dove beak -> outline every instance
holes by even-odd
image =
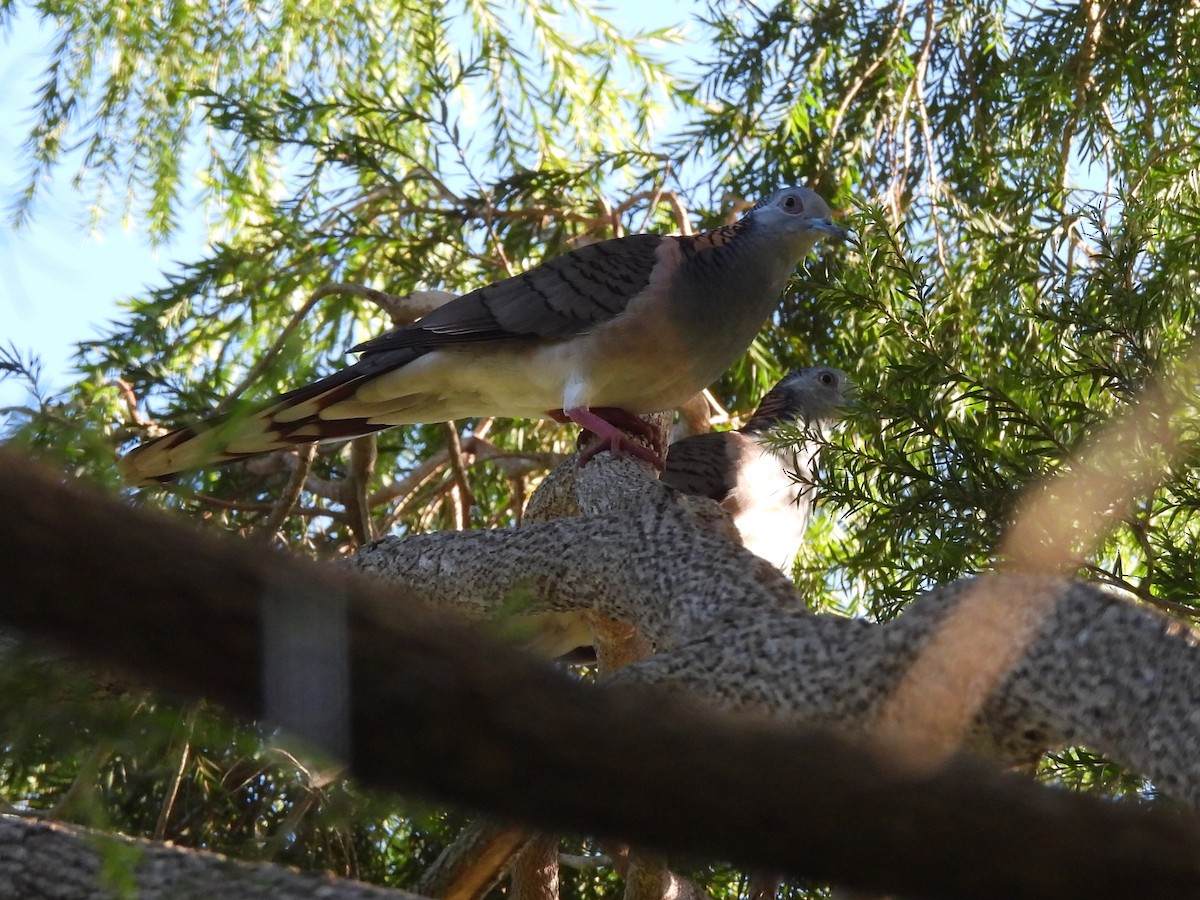
[[[835,224],[829,218],[814,218],[809,221],[808,226],[810,230],[821,232],[836,240],[843,241],[848,240],[850,236],[850,231]]]

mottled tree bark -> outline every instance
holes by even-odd
[[[162,843],[105,834],[74,826],[47,823],[13,816],[0,816],[0,897],[27,900],[67,898],[71,900],[108,900],[120,896],[136,896],[142,900],[204,900],[218,897],[224,900],[414,900],[416,895],[323,875],[303,873],[283,866],[235,861],[214,853],[183,849]]]

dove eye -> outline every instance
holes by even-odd
[[[793,195],[789,195],[784,199],[783,208],[789,211],[803,211],[803,205],[799,198]]]
[[[826,386],[833,386],[836,382],[836,380],[832,373],[826,372],[821,374],[820,379],[821,383]]]

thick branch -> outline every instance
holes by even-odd
[[[302,873],[282,866],[235,861],[214,853],[183,849],[161,843],[103,834],[78,827],[38,822],[11,816],[0,816],[0,896],[11,898],[69,897],[73,900],[109,900],[116,896],[165,897],[219,897],[225,900],[417,900],[415,895],[324,875]],[[127,885],[133,890],[119,891],[115,885]]]
[[[498,880],[512,859],[528,841],[527,830],[515,826],[477,819],[466,827],[423,874],[415,889],[418,894],[440,900],[476,900],[486,894]]]
[[[1200,712],[1194,699],[1200,695],[1200,654],[1194,633],[1180,622],[1130,604],[1088,585],[1048,578],[1008,576],[1003,583],[1014,596],[1051,592],[1053,608],[1024,654],[993,691],[965,736],[965,749],[1008,762],[1026,762],[1047,749],[1082,743],[1136,769],[1168,794],[1200,808]],[[867,732],[874,728],[881,708],[944,620],[976,582],[967,580],[930,592],[912,603],[904,615],[886,626],[833,618],[766,614],[745,625],[723,630],[632,666],[617,678],[673,685],[723,711],[757,714],[806,725]],[[932,690],[923,702],[941,705],[944,695]],[[942,691],[967,690],[964,684],[943,684]]]
[[[808,614],[792,587],[772,568],[707,527],[695,527],[694,504],[715,505],[682,497],[631,471],[634,487],[603,491],[606,474],[586,468],[572,485],[551,484],[559,509],[600,504],[595,498],[608,497],[608,514],[556,519],[516,529],[384,539],[362,550],[353,564],[435,604],[478,619],[514,612],[513,597],[522,598],[516,612],[583,611],[637,624],[660,651],[655,657],[632,667],[622,678],[676,686],[690,697],[725,711],[748,712],[795,723],[869,733],[875,729],[885,705],[944,619],[966,596],[970,580],[929,593],[889,626]],[[1193,634],[1174,620],[1131,605],[1095,588],[1058,579],[1005,576],[999,590],[1050,611],[1031,644],[1012,647],[1015,665],[994,687],[963,737],[967,749],[1008,762],[1026,762],[1048,749],[1082,742],[1134,768],[1177,797],[1200,808],[1200,712],[1192,700],[1200,694],[1200,656]],[[924,693],[905,708],[908,718],[948,707],[963,690],[962,679],[933,676]],[[959,673],[978,672],[981,660],[1005,648],[977,649],[974,659],[952,660]]]
[[[559,890],[558,838],[554,836],[538,836],[529,841],[512,863],[510,896],[515,900],[559,900]]]
[[[728,519],[712,501],[682,495],[645,476],[637,463],[624,459],[573,471],[578,473],[571,505],[560,495],[552,504],[566,511],[604,509],[602,514],[552,519],[508,529],[387,537],[362,548],[350,564],[434,605],[476,619],[493,618],[520,602],[517,611],[531,613],[588,610],[616,620],[634,622],[660,650],[711,633],[714,623],[754,618],[761,611],[786,609],[803,616],[807,610],[788,580],[774,567],[730,541]],[[552,482],[548,489],[559,495],[571,493]]]

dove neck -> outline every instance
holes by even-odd
[[[684,255],[679,290],[674,297],[680,317],[700,344],[708,344],[709,360],[718,367],[714,379],[745,350],[779,303],[788,279],[813,242],[802,248],[780,240],[767,229],[755,227],[752,220],[744,219],[725,230],[718,229],[721,237],[682,246]],[[708,238],[716,233],[698,236]]]
[[[819,392],[815,395],[796,385],[796,373],[792,373],[765,394],[749,419],[740,430],[744,433],[755,435],[770,431],[782,425],[800,423],[807,429],[822,433],[831,419],[831,405],[824,401]]]
[[[744,433],[751,435],[759,435],[771,430],[779,425],[794,421],[795,415],[781,415],[773,413],[765,415],[756,411],[751,417],[739,430]]]
[[[807,429],[823,433],[826,423],[825,419],[817,417],[810,418],[803,415],[801,411],[793,409],[780,411],[773,409],[767,412],[763,412],[761,406],[739,430],[744,433],[751,435],[759,435],[773,430],[780,426],[800,422]]]

